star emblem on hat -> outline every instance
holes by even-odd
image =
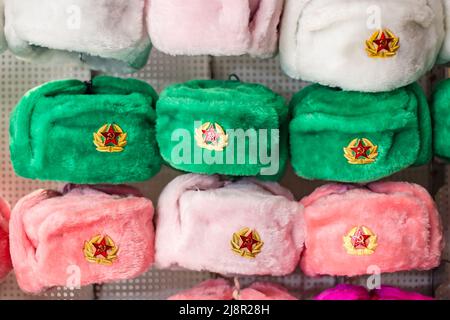
[[[396,37],[394,33],[388,29],[382,29],[374,32],[370,38],[366,42],[366,51],[369,57],[376,58],[385,58],[394,57],[397,53],[400,48],[400,38]]]
[[[343,238],[344,246],[348,254],[353,255],[370,255],[374,253],[377,246],[377,237],[368,227],[364,226],[356,226],[349,231]]]
[[[238,254],[243,257],[248,258],[254,258],[260,253],[262,248],[264,244],[262,241],[260,236],[256,230],[248,228],[244,228],[239,231],[233,234],[231,242],[231,247],[232,251]]]
[[[202,124],[199,128],[195,129],[195,139],[198,147],[212,151],[223,151],[228,145],[229,136],[225,132],[222,126],[217,123],[207,122]]]
[[[369,139],[365,138],[361,139],[357,138],[351,141],[348,146],[343,148],[344,152],[344,156],[347,160],[349,164],[355,165],[359,165],[370,164],[375,162],[378,156],[378,146],[374,145]]]
[[[110,265],[117,259],[117,255],[119,248],[115,244],[111,237],[107,235],[96,235],[88,241],[85,241],[83,251],[85,258],[88,262],[95,263],[103,265]]]
[[[122,152],[127,144],[127,133],[125,133],[119,125],[112,123],[114,124],[104,124],[98,131],[93,134],[94,139],[93,142],[96,147],[96,151],[107,153],[111,153]]]

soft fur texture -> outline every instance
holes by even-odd
[[[168,298],[168,300],[247,300],[298,300],[293,296],[284,288],[278,285],[270,283],[260,282],[254,283],[247,288],[240,290],[231,286],[228,281],[219,278],[219,279],[208,280],[203,282],[191,289],[179,293]]]
[[[317,1],[305,0],[286,0],[280,35],[280,57],[282,68],[290,77],[354,91],[377,92],[389,91],[410,84],[417,80],[433,67],[444,40],[444,22],[442,1],[433,0],[321,0]],[[370,29],[367,24],[374,21],[378,11],[367,11],[374,6],[379,9],[379,16],[381,20],[381,28],[389,28],[400,40],[400,48],[393,58],[370,58],[365,51],[365,44],[375,31],[376,26]]]
[[[220,174],[236,176],[260,176],[264,179],[271,180],[278,180],[283,173],[288,156],[287,139],[287,129],[288,109],[283,98],[269,89],[259,84],[252,84],[235,81],[197,80],[181,84],[172,85],[163,91],[157,104],[157,139],[163,159],[176,169],[195,173],[212,174]],[[260,170],[271,166],[261,161],[260,152],[258,150],[256,163],[252,163],[249,155],[255,145],[245,139],[245,150],[239,149],[237,139],[229,138],[229,145],[222,151],[210,151],[198,146],[195,137],[195,122],[202,124],[207,122],[216,123],[222,126],[225,131],[233,129],[241,129],[245,131],[252,129],[256,130],[258,148],[263,150],[264,155],[273,153],[271,140],[271,129],[279,130],[279,137],[274,138],[276,143],[273,147],[279,148],[279,159],[278,171],[266,173]],[[186,157],[180,152],[176,152],[181,141],[186,142],[184,137],[174,140],[172,134],[181,128],[190,133],[190,138],[187,142],[191,149],[191,153]],[[261,143],[260,134],[261,129],[267,130],[267,148]],[[220,158],[222,163],[216,163],[210,164],[205,161],[205,155]],[[183,156],[189,160],[181,162],[173,160],[173,153]],[[233,164],[227,164],[227,152],[232,152]],[[245,163],[240,163],[239,159],[245,152]],[[200,160],[196,162],[196,154],[204,155]]]
[[[155,0],[151,0],[148,5],[147,16],[149,33],[156,48],[166,53],[174,55],[203,55],[228,56],[248,54],[259,57],[270,57],[276,53],[278,41],[278,27],[283,6],[284,0]]]
[[[4,199],[0,197],[0,281],[8,275],[12,268],[10,253],[9,242],[9,227],[10,211],[10,207],[8,203]]]
[[[435,155],[444,159],[450,162],[450,80],[444,80],[437,86],[432,99],[431,110],[433,121],[433,146]]]
[[[407,87],[384,93],[366,93],[343,91],[318,85],[309,86],[298,93],[292,100],[293,119],[290,124],[290,141],[291,161],[296,173],[300,176],[309,179],[319,179],[346,182],[365,182],[378,180],[411,166],[423,165],[431,160],[432,153],[431,140],[431,123],[428,103],[422,89],[416,83]],[[344,148],[348,146],[352,140],[367,138],[378,147],[378,154],[374,163],[364,164],[351,164],[344,155]]]
[[[314,300],[433,300],[433,298],[419,294],[419,293],[404,291],[398,288],[387,286],[380,286],[382,288],[369,291],[364,287],[355,285],[341,284],[333,288],[326,290],[317,296]]]
[[[438,266],[443,247],[442,232],[439,215],[434,201],[425,189],[418,185],[400,182],[379,182],[363,187],[335,184],[326,185],[319,188],[309,196],[301,200],[301,204],[305,207],[305,217],[306,233],[305,248],[301,262],[301,266],[304,273],[310,276],[326,275],[341,276],[354,276],[367,274],[369,266],[377,266],[381,272],[393,272],[409,270],[428,270]],[[377,237],[379,243],[372,255],[350,255],[345,249],[343,240],[353,228],[359,226],[368,227]]]
[[[79,267],[80,285],[85,285],[133,278],[146,271],[154,261],[154,231],[152,220],[154,211],[152,202],[146,198],[133,196],[134,192],[127,188],[116,187],[113,194],[105,193],[89,187],[76,186],[67,189],[65,194],[47,190],[38,190],[21,199],[12,211],[10,226],[11,256],[19,285],[25,292],[36,293],[51,287],[67,285],[70,267],[74,266]],[[118,248],[117,259],[110,265],[103,265],[86,261],[83,251],[84,243],[97,235],[107,235],[112,238]]]
[[[66,181],[76,183],[121,183],[147,180],[158,172],[162,163],[155,139],[155,130],[156,114],[154,109],[158,95],[147,83],[133,79],[121,79],[109,77],[98,77],[93,80],[92,90],[89,95],[87,84],[77,80],[67,80],[51,82],[36,88],[27,93],[12,113],[10,128],[10,139],[11,159],[16,173],[21,176],[34,179]],[[118,124],[127,135],[127,144],[122,152],[114,153],[98,152],[93,142],[93,133],[97,132],[103,125],[113,123]]]
[[[442,0],[443,3],[445,20],[446,33],[443,44],[438,61],[440,63],[448,63],[450,60],[450,0]]]
[[[69,62],[77,64],[84,62],[91,68],[105,71],[129,73],[138,70],[146,64],[150,52],[151,46],[145,23],[145,6],[146,0],[39,0],[5,0],[5,32],[9,47],[14,54],[23,59],[48,64],[52,64],[56,62]]]
[[[4,33],[4,5],[3,0],[0,0],[0,54],[7,49],[7,45]]]
[[[237,182],[221,181],[218,176],[206,176],[189,174],[178,177],[167,186],[159,198],[156,243],[156,262],[161,268],[180,267],[200,271],[205,270],[222,274],[245,275],[285,275],[294,271],[303,248],[304,233],[303,224],[302,207],[293,201],[292,193],[275,183],[266,183],[250,179],[244,179]],[[260,253],[254,258],[245,258],[232,251],[231,242],[233,234],[247,227],[258,232],[264,244]]]

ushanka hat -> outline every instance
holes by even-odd
[[[10,253],[9,242],[9,227],[10,211],[10,207],[8,203],[4,199],[0,197],[0,281],[8,275],[12,268]]]
[[[344,91],[318,85],[309,86],[298,93],[291,102],[293,118],[290,124],[290,148],[292,165],[299,176],[309,179],[317,179],[347,182],[367,182],[377,180],[402,170],[410,166],[417,166],[425,164],[431,160],[431,122],[428,104],[422,89],[416,84],[389,92],[381,93],[367,93]]]
[[[23,98],[12,113],[10,128],[10,146],[12,163],[16,174],[23,177],[35,179],[64,181],[76,183],[121,183],[147,180],[159,171],[161,163],[159,152],[155,139],[155,129],[156,115],[154,110],[157,98],[157,94],[147,83],[133,79],[122,79],[103,76],[94,78],[91,84],[75,80],[67,80],[51,82],[31,90]]]
[[[286,0],[280,36],[280,59],[283,70],[291,77],[353,91],[376,92],[389,91],[413,83],[433,67],[443,43],[445,31],[444,26],[443,3],[439,0],[313,0]]]
[[[304,231],[303,226],[302,207],[295,202],[291,193],[276,183],[261,182],[255,179],[245,179],[235,182],[223,181],[217,176],[209,176],[189,174],[178,177],[167,186],[161,195],[158,204],[158,214],[156,228],[156,264],[162,268],[179,267],[199,271],[208,271],[222,274],[255,275],[285,275],[293,272],[297,265],[303,248]]]
[[[63,193],[47,190],[38,190],[22,198],[11,212],[11,255],[18,283],[21,289],[27,292],[36,293],[55,286],[80,286],[133,278],[146,271],[154,261],[154,229],[152,221],[154,210],[151,201],[141,196],[137,190],[124,186],[100,186],[96,187],[78,186],[67,186]],[[70,272],[79,276],[76,280],[70,276]]]
[[[91,68],[106,71],[128,73],[138,70],[146,64],[150,52],[151,46],[145,23],[145,10],[146,0],[39,0],[4,0],[6,21],[5,32],[10,50],[17,56],[25,60],[49,64],[57,62],[66,62],[78,64],[85,63]]]
[[[432,198],[426,190],[419,185],[399,182],[379,182],[362,187],[334,184],[322,186],[299,202],[304,206],[305,232],[305,247],[301,261],[301,267],[304,273],[309,276],[329,275],[336,276],[355,276],[369,274],[372,266],[376,266],[381,273],[414,270],[427,270],[438,267],[443,246],[442,228],[438,211]]]
[[[257,176],[269,180],[278,180],[283,173],[288,156],[287,143],[287,129],[288,109],[283,98],[269,89],[259,84],[243,83],[239,81],[197,80],[170,86],[163,91],[157,104],[157,139],[163,159],[174,168],[188,172],[208,174],[219,174],[235,176]]]
[[[284,288],[279,285],[265,282],[255,282],[248,287],[243,289],[231,286],[229,282],[221,278],[215,279],[207,280],[190,289],[183,291],[168,298],[168,300],[298,300],[293,296]]]
[[[432,99],[431,109],[433,121],[433,146],[435,155],[448,161],[450,161],[450,80],[445,80],[438,84]]]
[[[147,14],[149,33],[156,48],[166,53],[174,55],[203,55],[230,56],[248,54],[259,57],[269,57],[277,53],[278,37],[278,27],[283,6],[284,0],[151,0],[148,5]]]
[[[4,7],[3,0],[0,0],[0,53],[1,53],[7,49],[7,45],[4,33]]]
[[[315,298],[315,300],[389,300],[433,300],[433,298],[418,293],[401,290],[401,289],[389,286],[382,286],[378,289],[374,289],[370,291],[364,287],[355,285],[345,284],[340,284],[335,287],[324,291]]]

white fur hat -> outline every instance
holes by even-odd
[[[5,33],[9,49],[21,59],[44,63],[67,62],[78,64],[82,62],[87,64],[93,69],[126,73],[135,71],[146,65],[151,46],[149,37],[146,30],[144,11],[146,0],[38,0],[5,0]]]
[[[6,40],[4,34],[4,7],[3,0],[0,0],[0,53],[2,53],[7,47]]]
[[[445,18],[444,18],[446,30],[446,34],[439,58],[439,63],[446,63],[450,62],[450,0],[442,0],[444,5],[444,12]]]
[[[291,77],[334,87],[339,87],[345,90],[370,92],[389,91],[409,84],[417,80],[434,66],[444,39],[443,1],[436,0],[287,0],[282,23],[280,39],[280,57],[283,70]]]

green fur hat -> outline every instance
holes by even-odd
[[[309,179],[317,179],[344,182],[368,182],[383,178],[408,167],[426,164],[431,158],[431,125],[429,109],[425,95],[417,83],[391,92],[373,93],[350,92],[318,85],[312,85],[299,92],[292,100],[293,119],[290,124],[290,147],[293,167],[299,176]]]
[[[189,172],[208,174],[220,174],[234,176],[257,176],[267,180],[278,180],[283,173],[287,159],[287,127],[288,109],[283,98],[264,86],[234,81],[199,80],[171,86],[163,91],[157,104],[157,139],[163,159],[174,168]]]
[[[448,161],[450,161],[450,78],[439,83],[434,93],[431,109],[433,121],[434,141],[434,151],[435,155]]]
[[[17,175],[33,179],[64,181],[75,183],[118,183],[142,181],[149,179],[160,170],[161,161],[155,138],[155,129],[156,115],[154,110],[158,95],[147,83],[133,79],[124,79],[102,76],[94,79],[91,84],[75,80],[67,80],[51,82],[31,90],[24,96],[12,113],[10,123],[10,147],[12,164]]]

